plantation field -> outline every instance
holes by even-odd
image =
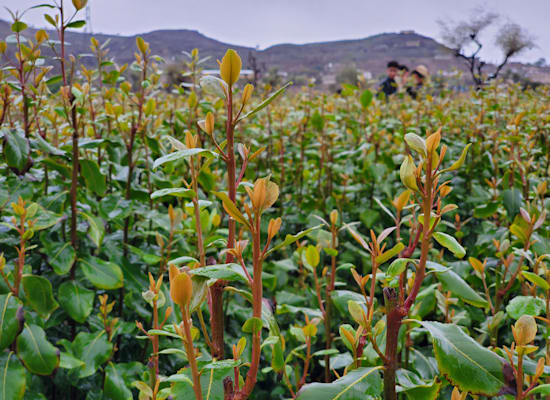
[[[52,19],[61,40],[53,43],[44,31],[29,35],[23,22],[15,21],[12,36],[0,44],[0,132],[2,144],[0,187],[0,399],[297,399],[538,399],[550,395],[550,274],[548,268],[550,240],[548,177],[550,164],[550,89],[527,90],[501,83],[459,94],[445,87],[429,88],[415,100],[399,94],[389,101],[376,97],[376,88],[360,80],[359,86],[345,85],[340,94],[321,93],[314,87],[253,85],[240,78],[242,60],[230,49],[220,61],[220,77],[202,76],[200,52],[189,53],[185,86],[168,86],[162,76],[163,62],[142,38],[136,40],[136,62],[123,66],[111,61],[108,44],[90,41],[95,67],[85,67],[78,58],[68,57],[63,38],[64,30],[78,27],[78,20]],[[51,45],[59,57],[46,56]]]

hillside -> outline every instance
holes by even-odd
[[[203,56],[212,56],[205,67],[216,67],[216,59],[221,58],[227,48],[231,47],[239,52],[243,59],[243,67],[248,68],[248,54],[254,54],[259,65],[265,70],[274,68],[292,75],[300,74],[315,75],[337,69],[346,65],[353,65],[359,69],[370,72],[375,76],[383,72],[388,60],[394,59],[411,67],[424,63],[430,71],[464,69],[464,64],[455,58],[447,48],[433,39],[410,31],[404,31],[400,33],[384,33],[361,39],[302,44],[278,44],[262,50],[222,42],[208,37],[195,30],[159,30],[142,34],[143,38],[150,43],[154,52],[168,61],[176,61],[182,57],[182,51],[190,51],[194,48],[198,48]],[[92,35],[73,31],[66,34],[69,44],[68,51],[73,54],[88,54],[90,39],[93,35],[102,43],[109,39],[110,56],[118,63],[130,63],[134,60],[135,42],[136,36],[121,36],[101,34]],[[9,23],[0,20],[0,36],[5,37],[11,33]]]

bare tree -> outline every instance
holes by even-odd
[[[534,47],[534,42],[531,36],[518,24],[508,22],[501,26],[496,37],[495,44],[501,49],[503,57],[502,62],[497,65],[493,73],[484,75],[483,70],[487,63],[480,58],[479,54],[483,46],[481,36],[485,30],[496,23],[499,18],[498,14],[485,11],[481,9],[476,9],[469,20],[452,23],[440,20],[441,34],[444,43],[451,48],[456,57],[465,60],[475,85],[479,87],[496,78],[511,58],[530,48]]]

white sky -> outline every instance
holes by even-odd
[[[550,30],[547,25],[550,14],[550,0],[453,0],[376,0],[145,0],[89,0],[91,5],[92,27],[94,32],[129,35],[160,29],[190,29],[197,30],[207,36],[227,43],[265,48],[277,43],[300,43],[361,38],[380,33],[412,29],[422,34],[439,39],[438,19],[461,19],[467,17],[471,10],[482,5],[488,10],[498,12],[502,17],[502,21],[511,20],[520,24],[534,36],[538,47],[517,58],[521,61],[534,61],[543,56],[550,62]],[[16,10],[47,2],[49,0],[0,0],[0,5]],[[493,43],[495,38],[488,32],[485,39],[486,47],[482,55],[491,61],[499,61],[499,54]],[[30,11],[25,17],[26,21],[37,27],[45,26],[42,9]],[[6,9],[0,8],[0,18],[10,19]],[[71,0],[64,0],[69,6]]]

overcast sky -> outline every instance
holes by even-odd
[[[89,0],[91,7],[92,27],[94,32],[129,35],[160,29],[190,29],[197,30],[207,36],[228,43],[265,48],[277,43],[300,43],[361,38],[380,33],[412,29],[419,33],[438,39],[440,35],[437,19],[457,20],[467,17],[471,10],[483,4],[487,10],[498,12],[504,22],[509,19],[522,25],[535,37],[538,47],[523,54],[518,60],[532,62],[543,56],[550,62],[550,30],[547,25],[550,14],[550,0],[449,0],[247,0]],[[0,0],[0,4],[15,10],[46,2],[48,0]],[[483,55],[491,61],[498,61],[500,55],[493,44],[494,37],[489,31],[485,38],[487,45]],[[35,26],[45,26],[41,9],[31,10],[24,19]],[[8,19],[8,13],[2,8],[0,12],[0,18]],[[64,0],[70,6],[70,0]]]

